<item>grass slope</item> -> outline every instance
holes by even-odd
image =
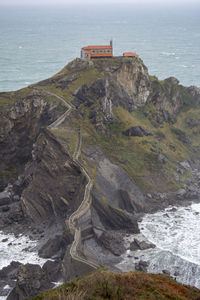
[[[192,300],[196,300],[200,299],[200,291],[196,288],[180,284],[166,275],[160,275],[148,274],[140,272],[132,272],[120,274],[102,270],[97,271],[80,278],[70,281],[59,287],[50,291],[44,292],[44,293],[33,298],[32,300],[70,300],[74,299],[79,300],[101,300],[105,299],[116,300],[131,300],[138,299],[159,300],[163,299],[184,300],[188,299]]]

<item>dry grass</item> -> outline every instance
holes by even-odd
[[[162,299],[181,300],[196,300],[200,299],[200,291],[196,288],[180,284],[166,275],[156,275],[139,272],[132,272],[120,274],[102,270],[99,270],[81,278],[69,282],[53,290],[33,298],[35,300],[52,300],[56,299],[61,300],[99,300],[103,299],[120,300],[134,300],[138,299],[147,300],[158,300]]]

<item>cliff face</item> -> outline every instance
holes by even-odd
[[[85,177],[81,173],[79,167],[74,164],[64,146],[46,129],[39,137],[33,147],[32,154],[32,161],[27,164],[25,169],[23,181],[24,188],[21,197],[22,205],[24,213],[30,217],[35,222],[41,222],[50,218],[57,220],[61,219],[65,220],[70,213],[77,209],[83,198],[86,181]]]
[[[62,227],[59,237],[52,236],[51,241],[42,247],[42,254],[47,257],[57,256],[62,260],[62,276],[69,278],[69,274],[79,275],[79,271],[87,272],[88,268],[83,267],[84,262],[73,258],[77,255],[87,260],[100,264],[110,265],[109,260],[104,254],[100,255],[102,248],[108,252],[112,262],[124,251],[121,232],[138,232],[137,219],[145,212],[151,212],[171,204],[180,202],[185,197],[198,200],[199,192],[192,184],[197,184],[194,170],[199,162],[200,136],[200,90],[194,87],[186,88],[180,85],[175,78],[169,78],[163,81],[149,75],[146,67],[139,58],[116,58],[87,61],[76,59],[51,78],[14,93],[0,93],[0,206],[1,228],[18,224],[31,224],[36,227],[43,222],[58,222]],[[73,239],[69,233],[75,225],[80,238],[74,251],[69,245]],[[70,215],[79,209],[75,220],[70,222]],[[180,188],[186,192],[180,194]]]
[[[0,146],[0,191],[14,178],[21,173],[25,165],[31,157],[32,147],[43,127],[47,126],[62,113],[62,107],[60,103],[51,103],[47,96],[46,100],[42,92],[35,90],[29,90],[25,89],[25,91],[19,91],[10,95],[9,100],[6,101],[6,105],[2,102],[0,113]],[[4,92],[0,99],[4,98]]]

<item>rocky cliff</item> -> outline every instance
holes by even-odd
[[[198,177],[195,172],[198,171],[200,142],[200,90],[195,87],[186,88],[179,84],[177,79],[171,78],[161,81],[149,74],[141,59],[117,57],[110,59],[100,59],[88,61],[77,59],[73,61],[57,74],[51,78],[16,92],[0,94],[0,190],[0,224],[2,230],[23,232],[29,230],[39,232],[35,236],[41,240],[39,253],[44,257],[55,258],[59,267],[58,278],[67,279],[85,273],[101,263],[114,270],[120,254],[124,252],[123,237],[127,232],[139,232],[137,221],[144,212],[152,212],[171,204],[182,204],[186,199],[199,200]],[[17,285],[13,295],[19,294],[19,299],[29,296],[26,288],[20,289],[20,278],[17,274]],[[22,271],[29,278],[30,266]],[[47,269],[40,271],[40,276],[46,276]],[[60,232],[53,230],[55,223]]]

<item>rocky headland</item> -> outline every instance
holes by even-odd
[[[196,87],[184,87],[173,77],[160,81],[154,76],[150,76],[146,67],[140,59],[117,57],[111,59],[82,60],[77,58],[53,77],[15,92],[0,93],[0,230],[6,233],[25,234],[38,241],[37,249],[40,256],[48,260],[43,266],[27,264],[25,265],[14,262],[0,272],[0,288],[1,292],[9,281],[13,289],[8,298],[14,300],[34,296],[46,289],[53,287],[53,282],[66,281],[87,273],[102,265],[114,271],[119,271],[116,266],[125,250],[122,238],[128,233],[139,233],[138,222],[145,213],[155,212],[170,205],[186,205],[193,201],[199,201],[200,157],[200,89]],[[149,247],[136,240],[131,247]]]

